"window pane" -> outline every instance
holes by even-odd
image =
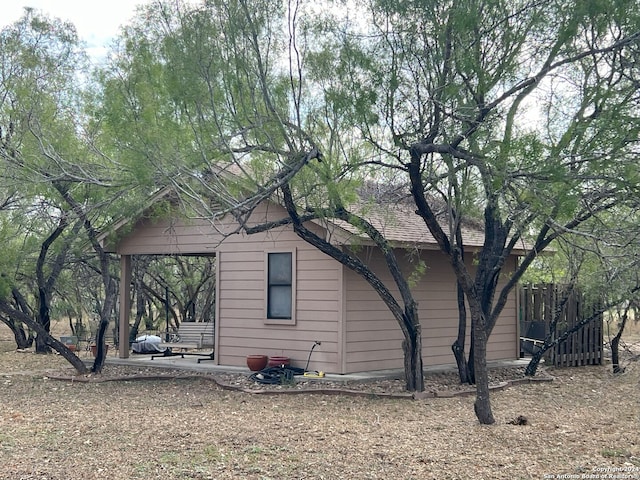
[[[269,289],[268,312],[268,318],[278,318],[289,319],[291,318],[292,296],[291,297],[292,291],[291,286],[270,286]]]
[[[292,253],[270,253],[268,256],[268,274],[269,284],[291,285],[292,279]]]

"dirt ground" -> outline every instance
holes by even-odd
[[[60,381],[51,377],[69,370],[61,356],[16,352],[7,338],[0,336],[0,437],[1,479],[228,479],[453,479],[640,478],[640,363],[625,356],[626,373],[614,376],[609,365],[567,369],[547,369],[554,381],[517,385],[491,394],[496,425],[479,426],[473,412],[473,396],[416,400],[379,397],[373,394],[360,396],[307,393],[295,395],[257,395],[222,389],[207,378],[177,378],[99,382]],[[526,426],[511,423],[520,416],[526,417]]]

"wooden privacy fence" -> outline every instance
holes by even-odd
[[[549,284],[541,285],[522,285],[519,291],[521,354],[532,353],[542,345],[545,338],[551,333],[550,341],[554,340],[573,328],[583,320],[592,316],[598,311],[599,305],[589,302],[583,294],[575,290],[571,292],[554,329],[552,323],[557,310],[561,304],[565,295],[563,286]],[[591,321],[570,335],[563,341],[548,350],[545,356],[546,360],[555,366],[600,365],[603,359],[603,316],[601,312]]]

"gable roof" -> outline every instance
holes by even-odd
[[[438,248],[437,243],[422,218],[410,206],[402,204],[370,206],[359,214],[370,223],[390,242],[399,246],[413,245],[424,248]],[[484,234],[483,230],[465,221],[461,227],[464,246],[479,248],[484,244]],[[344,221],[331,219],[330,223],[361,240],[365,238],[364,234],[352,225]]]
[[[411,246],[424,249],[439,249],[437,242],[429,230],[423,218],[416,213],[416,206],[411,195],[403,184],[387,184],[376,182],[366,182],[358,189],[359,203],[350,206],[351,211],[359,215],[370,223],[390,242],[397,246]],[[472,217],[463,216],[461,222],[461,232],[463,244],[469,251],[476,251],[482,248],[484,244],[484,223]],[[448,226],[449,218],[449,209],[446,203],[441,199],[432,195],[427,195],[427,201],[434,212],[438,221],[446,234],[453,235]],[[330,223],[335,225],[351,236],[356,236],[361,243],[373,243],[367,236],[356,227],[344,221],[331,219]],[[520,240],[512,252],[515,255],[522,255],[531,250],[532,246],[524,240]],[[351,243],[346,238],[344,243]]]
[[[359,192],[360,202],[350,207],[352,211],[368,221],[394,246],[438,250],[439,246],[423,220],[415,211],[415,206],[407,194],[400,189],[367,184]],[[373,245],[373,241],[366,236],[360,229],[344,221],[337,219],[320,219],[311,221],[326,230],[328,238],[337,244],[354,245]],[[114,223],[110,229],[100,235],[100,240],[105,246],[108,235],[115,233],[142,218],[149,216],[149,212],[157,202],[173,198],[176,194],[172,186],[165,186],[155,192],[133,218],[122,218]],[[484,226],[473,220],[463,219],[461,229],[463,244],[470,250],[478,250],[484,245]],[[444,204],[430,198],[442,225],[446,220]],[[513,254],[520,255],[532,248],[523,241],[520,248],[515,248]],[[279,202],[271,199],[265,201],[281,206]]]

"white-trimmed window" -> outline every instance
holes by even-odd
[[[266,318],[268,322],[287,323],[295,324],[295,251],[290,251],[282,252],[267,252],[266,257]]]

